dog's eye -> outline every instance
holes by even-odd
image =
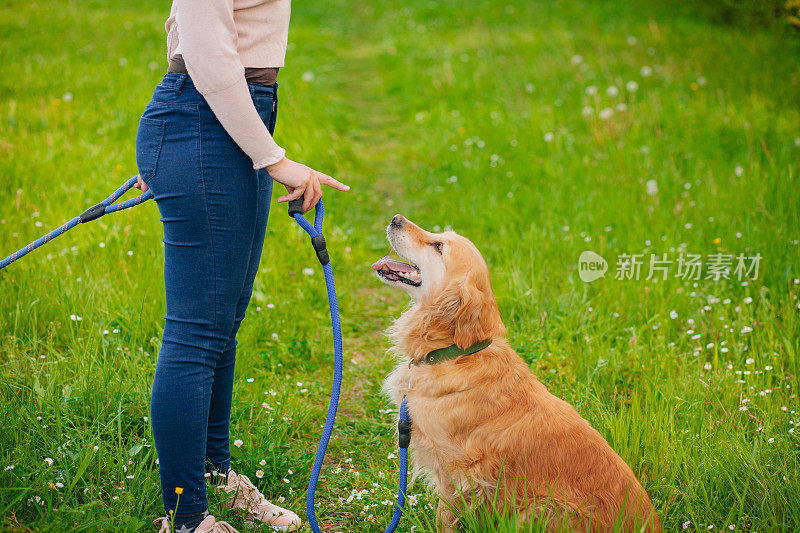
[[[442,254],[443,243],[441,242],[432,242],[431,244],[434,248],[439,254]]]

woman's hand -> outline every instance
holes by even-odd
[[[280,202],[286,202],[303,197],[303,211],[306,212],[316,205],[323,195],[321,185],[327,185],[341,191],[349,191],[350,187],[323,173],[314,170],[307,166],[284,157],[283,159],[267,167],[268,172],[273,179],[286,187],[287,193],[276,200]]]
[[[149,188],[146,183],[142,180],[141,176],[137,175],[137,183],[133,186],[138,189],[139,189],[143,192],[145,192],[149,190]]]

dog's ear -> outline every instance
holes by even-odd
[[[485,284],[471,276],[466,279],[451,283],[440,295],[435,304],[437,315],[453,333],[454,343],[462,349],[487,339],[505,334],[505,328],[501,321],[497,304],[488,281]]]

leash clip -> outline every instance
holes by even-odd
[[[400,449],[407,449],[409,446],[411,438],[412,422],[409,416],[408,417],[406,396],[404,395],[399,411],[398,432],[398,444]]]
[[[412,424],[411,420],[402,420],[402,419],[398,421],[398,434],[399,432],[398,440],[399,448],[408,448],[410,444],[411,436],[411,430]]]

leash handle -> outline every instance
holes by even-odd
[[[131,208],[153,198],[153,194],[151,190],[141,194],[137,197],[118,204],[113,203],[137,183],[138,175],[129,179],[111,195],[102,202],[92,207],[36,240],[0,261],[0,270],[36,249],[66,232],[81,223],[89,222],[109,213]]]
[[[311,238],[311,243],[316,253],[318,259],[323,266],[327,265],[330,261],[325,238],[322,232],[322,226],[324,215],[324,208],[321,200],[315,205],[315,222],[313,227],[304,217],[302,209],[303,197],[290,201],[288,207],[288,213],[290,217],[294,218],[303,229],[308,233]]]

